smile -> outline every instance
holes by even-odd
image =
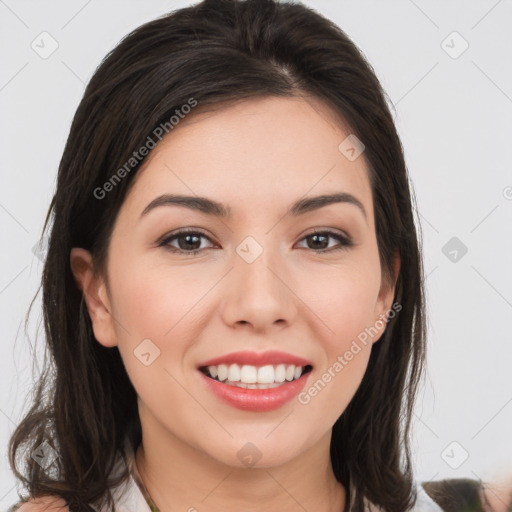
[[[313,367],[309,364],[304,367],[292,365],[268,365],[261,367],[246,365],[240,366],[236,364],[226,365],[221,364],[204,367],[200,367],[199,371],[208,391],[225,404],[238,409],[255,412],[265,412],[279,409],[299,394],[304,387]]]
[[[260,366],[231,364],[232,365],[221,364],[199,368],[205,375],[219,382],[222,382],[228,385],[246,389],[269,389],[281,386],[286,382],[290,382],[299,379],[302,375],[311,371],[312,365],[300,366],[280,364]]]

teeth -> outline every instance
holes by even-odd
[[[255,366],[243,365],[241,369],[238,374],[240,378],[236,379],[229,379],[235,381],[240,381],[247,384],[253,384],[257,382],[258,378],[258,370]],[[238,369],[238,365],[235,364],[231,366],[236,366]],[[263,383],[265,382],[260,382]]]
[[[231,386],[238,387],[248,389],[268,389],[278,387],[282,384],[277,383],[261,384],[248,384],[240,382],[232,383],[226,381],[226,384],[233,385]]]
[[[222,382],[227,380],[230,383],[239,383],[239,387],[254,389],[261,389],[267,387],[277,387],[272,384],[277,385],[285,381],[291,381],[300,378],[304,369],[300,366],[280,364],[276,365],[268,365],[260,367],[249,365],[230,364],[230,365],[221,364],[216,366],[208,366],[208,372],[210,376]],[[259,386],[261,385],[269,385],[267,386]]]
[[[237,382],[235,381],[240,381],[241,374],[240,367],[236,364],[231,364],[229,367],[227,379],[230,381]]]
[[[257,382],[260,383],[265,384],[274,383],[274,369],[272,365],[266,365],[268,366],[259,367],[257,371]],[[255,367],[251,367],[249,368],[253,368]]]
[[[222,365],[218,365],[217,369],[218,373],[217,377],[219,381],[223,381],[227,379],[228,375],[228,367],[225,365],[220,364]],[[213,377],[211,370],[212,367],[208,367],[211,376],[212,375]]]
[[[275,382],[284,382],[286,377],[286,367],[284,364],[280,364],[275,368],[274,375]]]

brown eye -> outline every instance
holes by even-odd
[[[195,255],[199,253],[206,248],[201,248],[201,239],[205,239],[211,242],[211,239],[199,231],[187,230],[182,230],[163,239],[158,245],[165,248],[172,252],[184,254]],[[302,239],[307,241],[307,248],[312,250],[317,253],[329,252],[347,248],[353,245],[352,241],[347,237],[332,231],[318,231],[309,234]],[[333,247],[329,245],[332,239],[337,240],[338,244]],[[170,244],[177,241],[177,247]]]
[[[194,255],[199,253],[203,249],[200,249],[201,243],[201,239],[211,240],[205,235],[198,231],[186,230],[175,233],[165,239],[158,245],[169,249],[173,252],[175,252]],[[178,247],[172,246],[171,242],[178,241]]]
[[[316,252],[329,252],[347,248],[353,245],[350,239],[338,233],[330,231],[316,231],[318,232],[310,233],[301,240],[308,240],[307,248],[314,250]],[[329,239],[334,239],[339,242],[338,246],[329,247]]]

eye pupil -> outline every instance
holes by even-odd
[[[199,240],[199,246],[200,244],[200,237],[199,237],[195,235],[189,234],[187,235],[183,235],[178,239],[179,241],[180,249],[185,249],[183,250],[192,249],[190,248],[192,247],[181,244],[181,240],[186,240],[188,244],[189,242],[193,244],[195,243],[190,241],[192,240],[190,239],[196,239],[195,244],[197,244]]]
[[[314,234],[309,237],[309,239],[314,239],[317,243],[319,239],[323,239],[325,243],[328,237],[324,236],[325,235]],[[325,244],[322,244],[322,247],[319,248],[325,248]],[[313,248],[317,249],[320,247],[314,247]]]

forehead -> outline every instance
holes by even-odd
[[[363,203],[371,218],[373,211],[370,186],[364,154],[354,160],[348,159],[339,147],[351,132],[342,119],[320,101],[311,98],[267,97],[241,101],[226,107],[198,107],[182,119],[153,149],[135,177],[125,202],[140,213],[149,201],[159,194],[176,193],[211,197],[221,202],[231,205],[233,210],[242,213],[245,208],[251,208],[252,213],[264,210],[279,210],[302,196],[342,192],[353,194]]]

